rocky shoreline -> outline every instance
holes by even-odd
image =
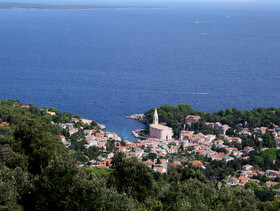
[[[146,117],[145,114],[134,114],[132,115],[126,116],[126,118],[131,119],[137,120],[143,123],[146,123],[147,119],[146,121]]]

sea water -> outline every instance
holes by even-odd
[[[145,113],[148,109],[166,104],[190,104],[194,109],[211,112],[230,107],[236,107],[240,109],[250,109],[258,107],[280,107],[279,87],[280,74],[280,2],[196,2],[171,2],[154,2],[152,6],[165,6],[169,8],[155,9],[127,9],[67,10],[0,10],[0,99],[19,99],[26,104],[32,103],[38,106],[53,107],[94,120],[106,125],[109,131],[116,132],[123,138],[133,140],[131,130],[145,126],[137,121],[125,119],[126,114]]]

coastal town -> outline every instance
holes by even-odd
[[[52,138],[45,141],[43,145],[52,143],[70,155],[72,164],[80,170],[96,177],[105,177],[113,172],[116,164],[120,158],[125,162],[138,164],[138,168],[143,168],[151,177],[163,182],[175,172],[186,171],[198,177],[200,175],[205,182],[220,190],[232,190],[253,192],[264,200],[277,201],[280,196],[280,176],[279,165],[280,131],[279,124],[265,123],[269,126],[253,127],[246,121],[234,125],[224,120],[220,121],[207,121],[205,114],[193,111],[181,113],[184,117],[179,130],[164,121],[166,115],[162,110],[167,107],[173,109],[173,107],[166,106],[151,109],[143,115],[137,115],[136,120],[140,119],[146,122],[147,127],[143,129],[138,129],[134,131],[140,138],[133,142],[123,139],[116,133],[106,131],[106,126],[89,119],[82,118],[78,115],[60,111],[54,108],[40,108],[33,105],[23,105],[18,101],[3,101],[0,123],[0,133],[5,144],[0,144],[0,159],[4,162],[8,162],[15,152],[11,149],[12,143],[7,142],[3,135],[19,130],[18,123],[16,117],[21,115],[29,121],[41,121],[40,127],[45,127],[47,132]],[[41,141],[41,136],[39,130],[34,130],[34,135],[40,139],[34,141]],[[133,170],[129,168],[124,170],[128,174]],[[137,170],[132,174],[137,176]]]
[[[140,139],[134,142],[124,140],[115,133],[109,132],[102,129],[82,129],[85,141],[84,148],[87,149],[94,147],[98,152],[96,159],[90,159],[85,162],[80,162],[80,166],[86,166],[102,168],[109,168],[115,152],[122,152],[129,158],[135,158],[155,171],[159,173],[167,173],[170,168],[179,165],[192,165],[200,167],[205,170],[212,162],[221,161],[228,163],[237,159],[243,163],[249,163],[241,166],[234,174],[228,175],[224,178],[212,177],[219,180],[221,185],[245,187],[246,183],[251,182],[268,187],[275,186],[279,186],[280,170],[267,169],[263,170],[258,166],[249,164],[250,156],[256,149],[251,146],[242,147],[243,140],[239,137],[231,137],[225,134],[230,128],[228,125],[217,122],[206,122],[206,126],[215,128],[221,133],[217,135],[211,134],[196,133],[193,131],[182,130],[178,138],[174,140],[172,128],[159,124],[159,120],[157,110],[155,110],[152,124],[149,125],[149,133],[145,139]],[[258,127],[250,129],[240,124],[238,126],[238,134],[245,136],[254,136],[260,142],[264,141],[259,136],[269,133],[272,137],[278,149],[280,148],[280,128],[277,124],[272,127]],[[60,127],[69,131],[70,136],[78,132],[81,128],[74,127],[79,121],[90,126],[91,120],[71,118],[72,123],[63,124],[59,124]],[[185,118],[186,125],[191,125],[200,121],[200,116],[192,115],[187,115]],[[60,138],[65,147],[70,148],[71,142],[65,136],[61,135]],[[140,129],[133,132],[140,134],[142,130]],[[276,193],[280,194],[280,189],[278,188]],[[259,150],[264,151],[268,148],[262,148]],[[259,178],[265,178],[262,182]]]
[[[160,174],[167,173],[170,168],[179,165],[192,165],[200,167],[205,170],[213,163],[221,161],[226,164],[236,160],[243,164],[240,168],[223,178],[216,176],[210,177],[219,181],[221,185],[245,187],[246,183],[251,182],[264,186],[270,187],[274,186],[279,187],[280,171],[273,169],[264,169],[257,165],[251,165],[248,161],[252,159],[251,155],[257,150],[251,146],[242,147],[243,139],[240,137],[254,137],[258,142],[263,142],[263,135],[268,134],[272,137],[276,147],[280,150],[280,126],[272,124],[270,128],[266,127],[259,127],[248,129],[248,125],[238,124],[236,133],[242,136],[232,137],[226,134],[230,126],[216,122],[206,122],[207,127],[214,128],[219,131],[219,135],[211,134],[196,133],[190,130],[181,130],[178,138],[174,138],[174,134],[172,128],[159,123],[159,116],[155,108],[152,122],[149,126],[149,134],[141,135],[143,129],[137,130],[133,133],[138,135],[143,138],[132,142],[127,140],[123,140],[118,134],[107,131],[105,126],[94,122],[95,121],[76,117],[71,117],[69,122],[64,123],[51,121],[51,123],[61,128],[64,134],[59,136],[61,143],[70,150],[79,151],[80,155],[77,159],[80,166],[84,166],[102,168],[109,168],[115,153],[120,152],[124,153],[127,158],[133,158],[137,159],[144,164]],[[197,115],[187,115],[185,118],[185,125],[190,126],[200,121],[201,117]],[[46,115],[54,118],[57,114],[54,110],[46,110]],[[11,124],[7,122],[1,122],[0,127],[7,127]],[[94,157],[83,152],[94,150]],[[21,109],[30,109],[30,105],[22,105]],[[143,115],[137,115],[135,119],[139,119],[143,120]],[[261,148],[260,151],[265,152],[269,148]],[[74,147],[78,143],[81,148]],[[278,188],[276,193],[280,194],[280,189]]]

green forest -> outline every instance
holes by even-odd
[[[258,195],[265,194],[265,190],[254,190],[253,184],[247,190],[237,187],[221,187],[214,181],[209,181],[202,169],[191,165],[185,167],[179,166],[169,170],[167,174],[159,174],[133,158],[125,158],[124,154],[117,152],[113,158],[112,165],[109,169],[101,169],[78,166],[75,154],[63,146],[58,137],[64,132],[51,121],[66,122],[73,116],[69,113],[64,113],[54,109],[48,109],[57,112],[56,118],[46,114],[46,109],[41,109],[32,105],[27,109],[22,109],[22,103],[16,100],[0,100],[0,122],[7,122],[11,125],[0,127],[0,210],[160,210],[262,210],[280,210],[280,199],[264,200]],[[245,121],[259,125],[266,125],[266,120],[272,120],[279,125],[279,109],[264,109],[249,111],[240,111],[232,109],[211,114],[191,112],[190,107],[181,105],[170,111],[159,110],[160,118],[171,126],[181,124],[179,120],[184,116],[181,112],[185,109],[187,113],[199,114],[207,121],[222,121],[227,124]]]

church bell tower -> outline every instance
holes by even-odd
[[[156,124],[157,125],[159,121],[158,118],[158,116],[157,109],[155,109],[153,117],[153,124]]]

